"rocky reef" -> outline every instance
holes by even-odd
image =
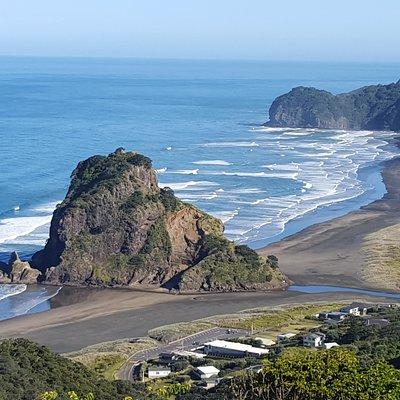
[[[400,80],[399,82],[386,85],[367,86],[348,93],[334,95],[330,92],[310,87],[298,87],[275,99],[270,108],[269,113],[270,121],[265,125],[275,127],[292,127],[332,129],[371,130],[379,130],[400,131]]]
[[[1,271],[0,276],[0,283],[9,283],[32,284],[37,283],[40,275],[41,275],[40,271],[31,267],[29,262],[21,260],[16,252],[13,252],[10,257],[9,264],[1,263],[0,268]]]
[[[60,284],[114,286],[125,285],[147,285],[182,291],[225,291],[280,288],[287,285],[285,278],[278,269],[276,260],[263,258],[246,246],[237,246],[223,237],[224,228],[221,221],[178,199],[170,189],[158,187],[157,178],[150,159],[140,154],[119,149],[108,156],[94,156],[79,163],[72,174],[70,187],[64,201],[58,205],[53,215],[50,230],[50,237],[44,249],[35,254],[32,259],[32,265],[42,271],[47,282]]]

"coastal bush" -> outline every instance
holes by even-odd
[[[347,345],[352,347],[361,361],[362,365],[367,366],[386,361],[392,363],[396,358],[400,357],[400,308],[386,308],[375,312],[373,318],[385,319],[390,321],[389,325],[380,327],[375,325],[371,325],[367,326],[364,319],[355,317],[349,319],[340,324],[331,326],[323,329],[327,336],[327,340],[336,342],[342,345]]]
[[[175,196],[173,190],[169,188],[162,188],[160,191],[159,198],[166,210],[166,211],[171,212],[175,211],[178,207],[180,203],[180,200],[176,197]]]
[[[121,208],[126,211],[129,210],[134,209],[139,206],[144,204],[145,203],[145,199],[143,195],[140,191],[135,191],[135,192],[131,194]]]
[[[172,246],[169,234],[166,228],[164,219],[159,218],[149,229],[147,238],[144,245],[140,251],[140,254],[150,254],[153,256],[159,256],[161,261],[165,261],[170,257],[172,250]]]
[[[226,252],[230,249],[231,245],[231,244],[228,240],[223,237],[212,235],[206,235],[203,240],[202,247],[202,252],[207,255],[209,255],[218,252]]]
[[[42,394],[46,394],[45,400],[50,400],[57,392],[57,400],[71,400],[69,392],[75,392],[76,396],[85,398],[91,392],[96,400],[119,400],[128,395],[136,396],[137,392],[131,384],[120,386],[113,382],[109,382],[81,364],[72,361],[54,353],[45,347],[24,339],[8,339],[0,341],[0,400],[31,400],[36,399]]]
[[[341,349],[315,351],[300,348],[286,350],[283,355],[272,361],[265,361],[263,369],[260,373],[252,373],[242,374],[237,377],[218,386],[215,390],[203,395],[202,399],[271,400],[398,400],[400,395],[400,372],[387,364],[379,363],[367,368],[362,368],[356,355],[349,350]],[[179,397],[180,400],[192,400],[200,398],[195,394]]]
[[[73,200],[84,193],[93,192],[101,187],[108,189],[110,192],[120,182],[126,172],[130,170],[131,166],[141,166],[150,169],[152,165],[151,160],[147,157],[137,153],[131,153],[118,152],[110,154],[108,157],[102,156],[93,156],[84,161],[80,162],[72,175],[72,179],[69,191],[69,197],[65,200]]]

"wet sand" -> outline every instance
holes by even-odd
[[[277,243],[258,250],[261,255],[273,254],[278,257],[281,270],[292,280],[298,284],[306,284],[311,285],[316,284],[377,289],[385,290],[385,287],[374,286],[365,282],[361,274],[364,263],[364,256],[362,250],[364,239],[367,235],[389,226],[400,223],[400,158],[385,162],[382,174],[387,191],[384,197],[356,211],[330,221],[314,225]]]
[[[58,352],[71,352],[96,343],[130,337],[145,336],[149,330],[164,325],[180,322],[184,322],[215,315],[226,314],[257,307],[263,307],[287,304],[301,304],[318,301],[359,300],[373,300],[371,297],[348,293],[305,294],[297,292],[291,292],[280,291],[264,293],[259,292],[192,295],[175,295],[127,290],[118,290],[106,289],[102,291],[93,291],[86,300],[79,303],[53,309],[48,312],[26,316],[0,322],[0,337],[24,337],[45,345]],[[380,297],[378,301],[385,301]]]

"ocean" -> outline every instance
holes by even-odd
[[[225,223],[227,237],[256,248],[279,239],[313,223],[346,213],[381,197],[385,191],[380,174],[381,162],[396,156],[397,150],[390,142],[391,134],[369,132],[325,131],[298,129],[272,129],[261,126],[268,119],[267,111],[274,98],[299,85],[312,86],[338,93],[352,90],[365,85],[398,81],[399,64],[361,64],[236,61],[210,61],[164,60],[1,57],[0,65],[0,261],[7,261],[10,251],[17,250],[25,259],[43,246],[48,236],[49,223],[54,206],[62,200],[68,187],[70,174],[79,161],[95,154],[107,154],[120,147],[140,152],[152,158],[161,185],[171,187],[179,197],[222,219]],[[0,300],[0,319],[24,313],[10,310],[10,298],[26,295],[23,287],[14,287],[15,294]],[[39,289],[30,292],[30,297],[45,298],[41,303],[49,302],[48,294],[41,294]],[[0,287],[0,299],[11,288]]]

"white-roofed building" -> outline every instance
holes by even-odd
[[[150,366],[148,369],[148,378],[152,379],[157,378],[161,378],[169,376],[171,373],[171,369],[167,367],[161,366]]]
[[[320,347],[323,345],[325,338],[325,334],[318,332],[312,332],[303,337],[303,345],[307,347],[311,347],[313,348]]]
[[[213,366],[201,366],[196,368],[195,372],[198,376],[199,378],[203,380],[205,379],[209,379],[213,377],[217,377],[220,371],[220,370]]]
[[[339,347],[339,344],[335,342],[331,342],[329,343],[324,343],[323,346],[325,349],[330,349],[332,348]]]
[[[204,344],[204,353],[211,355],[216,355],[232,357],[243,357],[247,356],[260,357],[265,355],[269,353],[269,349],[264,349],[245,344],[220,340],[216,340]]]

